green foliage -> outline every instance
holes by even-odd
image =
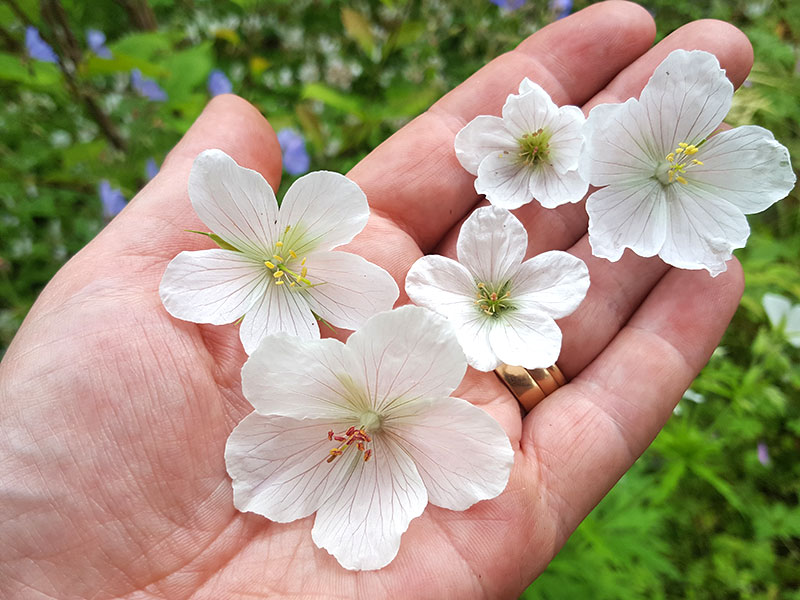
[[[30,20],[52,44],[53,33],[34,0],[16,0],[26,19],[0,3],[0,25],[10,39],[0,38],[0,286],[0,355],[41,289],[65,261],[81,249],[105,224],[96,186],[105,178],[129,199],[145,184],[144,165],[149,156],[160,162],[208,102],[207,76],[214,67],[226,72],[236,92],[254,103],[277,129],[290,126],[305,134],[314,169],[347,170],[371,149],[476,70],[554,17],[543,3],[530,2],[511,14],[484,0],[449,2],[410,0],[294,0],[150,1],[159,25],[158,31],[137,31],[119,2],[62,2],[82,55],[65,75],[58,66],[29,59],[24,54],[24,27]],[[686,400],[654,444],[578,529],[549,568],[525,593],[524,598],[553,600],[583,598],[800,599],[800,352],[770,327],[760,301],[766,292],[780,293],[800,303],[800,198],[796,192],[776,206],[750,219],[753,231],[747,248],[740,253],[748,283],[739,311],[715,355],[692,387],[703,403]],[[755,47],[755,68],[736,96],[728,121],[735,125],[753,123],[770,128],[800,166],[800,3],[789,0],[654,0],[647,5],[657,18],[660,38],[691,19],[712,17],[731,21],[745,31]],[[160,84],[169,100],[156,103],[138,95],[129,82],[132,68]],[[104,30],[112,58],[103,60],[86,49],[86,29]],[[109,119],[104,125],[88,107],[93,102]],[[768,464],[759,461],[758,444],[768,448]]]

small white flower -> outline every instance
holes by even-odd
[[[783,332],[791,345],[800,349],[800,304],[792,304],[789,299],[777,294],[767,293],[762,300],[762,304],[766,312],[768,318],[773,328]]]
[[[540,86],[526,78],[520,84],[518,95],[509,95],[502,110],[502,118],[485,115],[478,116],[460,130],[455,139],[456,156],[463,167],[477,177],[475,184],[476,192],[484,195],[493,205],[513,210],[528,203],[534,198],[545,208],[581,201],[589,186],[577,171],[583,141],[581,132],[585,119],[581,110],[574,106],[558,107]]]
[[[507,210],[490,206],[477,209],[463,224],[457,243],[457,255],[460,262],[437,255],[424,256],[415,262],[407,275],[405,290],[412,300],[447,317],[455,327],[457,337],[471,366],[482,371],[490,371],[503,363],[531,368],[545,368],[555,363],[560,353],[562,334],[555,320],[571,314],[581,303],[589,287],[588,269],[583,261],[563,251],[549,251],[523,262],[527,246],[527,234],[521,222]]]
[[[733,87],[714,56],[705,52],[676,50],[659,65],[638,100],[632,98],[622,104],[601,104],[592,110],[585,125],[586,151],[581,159],[581,171],[593,186],[606,186],[588,197],[586,207],[589,217],[589,239],[595,255],[615,262],[627,247],[643,257],[658,255],[668,264],[685,269],[707,269],[713,277],[724,271],[733,250],[744,246],[750,231],[744,214],[760,212],[787,195],[796,182],[787,151],[768,130],[754,126],[739,127],[707,138],[722,122],[731,105]]]
[[[374,316],[344,344],[334,339],[307,341],[284,335],[269,336],[249,358],[242,370],[242,390],[255,409],[233,431],[226,446],[226,465],[233,482],[235,507],[244,512],[254,512],[277,522],[290,522],[316,513],[312,534],[313,543],[331,553],[344,568],[361,570],[380,569],[397,555],[401,536],[428,503],[452,510],[465,510],[478,501],[496,497],[505,489],[515,456],[503,428],[484,411],[463,400],[448,396],[460,383],[467,366],[448,321],[423,308],[408,306]]]
[[[252,353],[262,338],[270,333],[283,332],[305,338],[320,338],[320,331],[314,314],[335,326],[354,330],[375,313],[390,309],[399,294],[397,286],[387,271],[354,254],[329,250],[348,242],[363,229],[370,213],[365,195],[355,183],[340,174],[322,171],[303,176],[289,188],[279,209],[273,190],[259,173],[239,166],[233,159],[220,150],[206,150],[195,159],[189,178],[189,196],[199,217],[221,240],[223,248],[180,253],[169,263],[160,285],[160,296],[168,312],[178,318],[196,323],[227,324],[244,317],[240,327],[240,337],[246,353]]]

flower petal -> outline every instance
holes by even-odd
[[[601,104],[592,109],[582,130],[585,142],[584,149],[579,160],[579,171],[582,177],[594,186],[614,184],[628,185],[650,179],[669,151],[657,146],[647,125],[643,130],[636,116],[642,112],[637,100],[632,98],[622,104]]]
[[[246,313],[266,292],[268,273],[263,264],[238,252],[221,249],[180,252],[169,264],[159,285],[159,294],[167,311],[174,317],[197,323],[224,324],[231,323]]]
[[[277,416],[267,416],[251,413],[240,422],[228,438],[225,451],[226,468],[233,482],[234,506],[242,512],[254,512],[277,522],[290,522],[313,514],[336,490],[348,467],[344,460],[327,463],[329,451],[335,443],[328,440],[327,431],[336,427],[335,423],[317,418],[298,420]]]
[[[550,155],[550,164],[560,173],[577,169],[583,143],[582,130],[586,120],[582,111],[577,106],[564,106],[559,108],[548,127],[551,137],[549,141]]]
[[[769,320],[773,328],[779,328],[791,310],[791,301],[787,298],[778,294],[770,293],[765,293],[762,299],[762,304]]]
[[[613,261],[619,260],[625,248],[630,248],[641,256],[648,257],[657,254],[663,245],[667,228],[667,218],[666,195],[661,184],[656,180],[646,180],[625,185],[620,184],[603,188],[593,193],[586,201],[586,209],[589,216],[589,238],[593,255]]]
[[[685,185],[676,184],[666,187],[669,194],[667,204],[669,217],[667,235],[663,246],[658,255],[667,263],[682,269],[707,269],[713,277],[727,270],[726,261],[731,259],[733,249],[744,247],[750,231],[746,218],[738,208],[710,193],[689,183]]]
[[[544,89],[536,83],[530,82],[526,87],[528,91],[515,95],[509,95],[503,107],[502,111],[504,126],[513,138],[518,139],[524,134],[536,133],[540,128],[549,131],[558,115],[558,108]]]
[[[494,206],[487,206],[476,209],[462,225],[457,242],[457,254],[459,262],[467,268],[479,282],[497,284],[505,282],[516,270],[523,260],[528,244],[527,232],[521,222],[508,210]],[[473,288],[472,295],[478,290]]]
[[[530,369],[539,368],[546,368],[554,364],[558,358],[561,348],[562,334],[554,320],[543,312],[527,307],[520,307],[516,311],[504,313],[489,332],[489,338],[492,349],[501,362]]]
[[[250,356],[242,368],[242,392],[258,413],[266,415],[277,415],[300,419],[306,418],[310,415],[316,418],[332,420],[348,419],[353,415],[351,374],[359,367],[343,343],[333,339],[305,340],[282,333],[267,336]]]
[[[315,544],[331,553],[343,567],[353,570],[365,570],[380,569],[393,560],[399,549],[401,536],[407,529],[410,521],[422,513],[427,503],[427,496],[424,484],[411,458],[388,437],[375,435],[372,444],[372,460],[364,461],[359,453],[349,457],[343,456],[338,460],[347,459],[348,474],[340,483],[339,490],[319,507],[312,531],[312,538]]]
[[[450,312],[451,307],[456,310],[461,310],[466,306],[474,307],[477,289],[474,277],[466,268],[458,262],[449,258],[437,255],[428,255],[420,258],[413,264],[406,277],[405,288],[407,294],[415,304],[428,308],[445,316]]]
[[[687,175],[693,183],[701,187],[707,192],[738,207],[745,214],[757,213],[764,210],[787,195],[793,189],[796,179],[786,148],[775,140],[771,132],[758,126],[744,126],[723,132],[710,138],[702,147],[698,155],[704,164],[692,166]]]
[[[641,111],[640,126],[649,126],[649,131],[659,148],[666,154],[674,150],[680,142],[696,144],[708,136],[720,125],[730,109],[734,88],[714,55],[703,51],[675,50],[658,66],[640,96]]]
[[[514,460],[514,454],[507,436],[500,425],[484,411],[461,399],[446,396],[420,405],[413,415],[387,422],[388,431],[393,434],[399,445],[411,456],[424,483],[431,503],[452,510],[465,510],[479,501],[496,497],[505,489]]]
[[[796,348],[800,348],[800,305],[794,305],[788,314],[784,330],[788,340],[791,345]]]
[[[538,255],[524,262],[513,280],[513,285],[510,291],[515,306],[521,306],[527,309],[537,309],[556,319],[567,316],[576,310],[585,297],[590,284],[589,269],[582,260],[562,251],[549,251]]]
[[[483,159],[478,168],[478,175],[474,185],[476,192],[485,195],[489,202],[496,206],[508,209],[514,209],[528,203],[533,199],[529,189],[530,171],[524,164],[517,162],[516,154],[505,152],[493,152]]]
[[[541,167],[534,171],[530,180],[530,193],[544,208],[555,208],[566,203],[576,203],[583,199],[588,190],[588,184],[576,169],[561,174],[550,168]]]
[[[457,339],[466,357],[468,364],[475,369],[484,372],[490,371],[498,367],[502,362],[495,353],[490,344],[490,332],[496,322],[473,304],[464,307],[460,310],[452,310],[446,315],[455,328]]]
[[[427,309],[411,306],[405,306],[389,312],[380,313],[371,318],[347,340],[347,345],[356,355],[361,365],[363,381],[373,408],[378,414],[389,410],[397,403],[421,397],[436,397],[449,395],[460,383],[466,370],[466,363],[451,326],[444,318]]]
[[[370,317],[379,312],[390,310],[399,295],[398,287],[391,275],[385,270],[357,255],[345,252],[333,251],[323,251],[308,255],[306,265],[308,269],[307,277],[313,286],[305,290],[309,307],[318,315],[335,326],[353,330],[359,327]]]
[[[463,167],[473,175],[477,175],[478,167],[481,161],[491,152],[506,150],[513,152],[518,150],[517,142],[506,130],[500,117],[481,115],[471,121],[457,133],[454,142],[456,156]]]
[[[256,349],[263,338],[271,334],[282,332],[297,336],[303,339],[319,339],[320,333],[317,322],[313,315],[303,292],[289,289],[285,286],[278,286],[271,282],[266,287],[265,292],[246,314],[240,326],[240,338],[247,354],[252,354]]]
[[[240,166],[229,156],[220,150],[213,149],[202,152],[193,163],[188,182],[188,191],[194,210],[205,224],[225,241],[240,250],[256,257],[271,255],[276,232],[275,225],[278,214],[278,207],[273,190],[260,173]]]
[[[286,250],[291,249],[299,255],[304,255],[315,250],[327,250],[348,243],[365,227],[369,214],[369,209],[365,195],[357,184],[343,175],[326,171],[317,171],[301,177],[293,183],[286,193],[281,205],[278,228],[281,233]],[[292,228],[285,233],[287,227]]]

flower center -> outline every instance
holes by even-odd
[[[532,133],[524,134],[518,141],[519,150],[518,157],[520,161],[527,166],[534,166],[541,162],[549,161],[550,154],[549,141],[551,136],[541,128],[537,131]]]
[[[693,144],[689,144],[685,142],[681,142],[675,150],[666,156],[667,164],[663,165],[659,170],[658,177],[662,184],[670,184],[677,181],[678,183],[687,184],[687,180],[684,176],[688,169],[696,165],[704,165],[700,160],[688,158],[699,152],[699,147]],[[666,171],[662,170],[666,167]]]
[[[265,265],[272,273],[275,285],[288,285],[289,288],[302,287],[312,287],[311,282],[307,278],[306,256],[299,260],[299,269],[294,265],[299,257],[293,249],[284,250],[284,241],[278,241],[276,244],[275,253],[271,256],[272,260],[263,261]],[[288,232],[289,226],[285,231]]]
[[[372,449],[367,446],[372,440],[369,434],[365,431],[366,427],[362,426],[359,428],[352,426],[343,433],[337,434],[331,429],[328,433],[328,440],[339,442],[340,445],[329,450],[329,455],[326,461],[330,463],[343,454],[350,448],[354,448],[359,452],[363,453],[363,461],[368,461],[372,455]]]
[[[495,289],[481,282],[477,283],[477,297],[475,303],[481,311],[490,317],[497,317],[503,312],[513,308],[510,299],[509,282],[502,284],[499,288]]]

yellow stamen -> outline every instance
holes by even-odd
[[[279,270],[275,272],[274,271],[273,276],[274,278],[278,279],[284,276],[285,273],[283,271]]]
[[[704,163],[703,162],[696,159],[693,159],[693,164],[700,165],[704,165]]]
[[[298,257],[296,253],[292,250],[289,250],[289,252],[290,256],[294,259],[297,259]]]
[[[271,269],[275,269],[277,267],[273,263],[269,261],[265,261],[264,263],[267,267]]]
[[[301,271],[301,277],[304,278],[306,277],[308,268],[304,266]]]
[[[280,255],[274,254],[273,253],[273,258],[279,263],[285,262],[284,261],[284,260]]]
[[[277,241],[276,244],[277,247],[281,247],[283,246],[283,242],[281,241]]]
[[[687,184],[687,180],[683,177],[679,175],[677,175],[676,178],[677,181],[682,184]]]
[[[296,282],[293,281],[289,283],[290,288],[291,287],[295,287],[296,286]]]
[[[275,281],[276,286],[277,285],[283,285],[284,283],[285,282],[281,279],[279,279]]]
[[[305,256],[301,261],[301,266],[306,264],[306,260]]]

